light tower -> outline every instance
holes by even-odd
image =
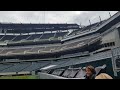
[[[101,17],[99,15],[100,23],[101,21]]]
[[[91,25],[91,21],[89,20],[90,25]]]
[[[109,12],[110,17],[111,17],[111,13]]]

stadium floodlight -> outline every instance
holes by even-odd
[[[99,15],[100,23],[101,21],[101,17]]]
[[[81,22],[80,24],[81,29],[82,27]]]
[[[89,20],[90,25],[91,25],[91,21]]]
[[[111,17],[111,13],[109,12],[110,17]]]

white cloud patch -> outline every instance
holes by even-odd
[[[94,23],[99,21],[99,17],[100,15],[102,20],[103,20],[110,17],[109,14],[109,12],[110,12],[112,16],[114,14],[118,11],[49,11],[45,11],[45,13],[44,15],[44,11],[0,11],[0,22],[6,22],[10,23],[8,22],[17,23],[75,23],[79,24],[81,23],[83,25],[87,25],[89,24],[89,20],[91,20],[91,23]]]

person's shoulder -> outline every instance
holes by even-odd
[[[96,79],[113,79],[111,76],[105,73],[103,73],[99,74],[99,75],[94,78]]]

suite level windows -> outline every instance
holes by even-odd
[[[106,43],[102,44],[102,47],[106,47],[115,46],[115,42],[109,42],[111,43]]]
[[[116,68],[120,68],[120,57],[119,54],[116,58],[115,56],[115,60]]]

